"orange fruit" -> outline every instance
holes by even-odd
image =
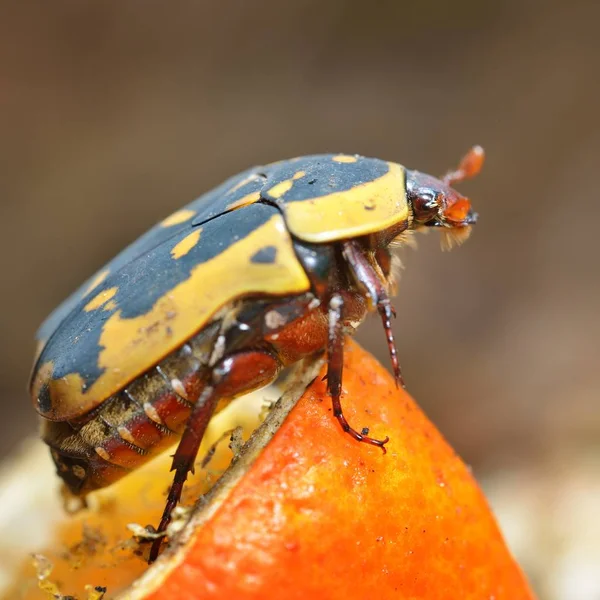
[[[57,526],[54,545],[41,551],[54,568],[42,577],[45,587],[85,598],[84,585],[108,587],[105,597],[133,600],[202,599],[365,599],[534,599],[524,576],[508,550],[494,518],[471,473],[405,391],[396,389],[393,379],[377,361],[353,342],[346,342],[343,406],[349,422],[359,429],[368,426],[372,437],[390,437],[386,455],[378,448],[358,443],[343,432],[332,414],[322,371],[294,407],[260,451],[237,459],[237,476],[223,479],[193,511],[189,520],[157,562],[148,569],[128,544],[124,522],[156,522],[170,477],[163,463],[160,475],[131,474],[131,482],[109,488],[105,500]],[[29,560],[9,598],[43,598]],[[83,524],[103,537],[103,547],[72,553]],[[192,481],[187,493],[199,493]]]

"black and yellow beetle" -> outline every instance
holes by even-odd
[[[476,218],[467,199],[450,186],[478,173],[484,160],[481,147],[473,147],[456,170],[439,180],[392,162],[341,154],[302,157],[244,171],[162,221],[111,261],[51,314],[38,332],[39,349],[31,380],[31,395],[43,422],[42,434],[51,451],[59,473],[73,493],[83,494],[121,478],[181,436],[173,461],[174,479],[158,531],[166,529],[211,416],[231,399],[272,382],[285,366],[327,350],[327,379],[335,416],[344,430],[358,440],[384,448],[386,441],[371,438],[348,425],[340,403],[344,334],[352,332],[369,310],[380,312],[396,379],[403,385],[390,323],[393,313],[388,294],[394,288],[391,247],[412,230],[435,226],[457,243],[466,238]],[[158,555],[160,540],[153,545],[151,561]]]

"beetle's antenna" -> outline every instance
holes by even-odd
[[[481,146],[477,145],[471,148],[461,160],[457,169],[449,172],[441,178],[444,183],[451,186],[455,184],[474,177],[481,171],[485,157],[485,151]]]

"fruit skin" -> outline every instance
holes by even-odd
[[[370,435],[391,437],[385,456],[380,449],[359,444],[343,433],[332,414],[322,373],[306,392],[267,447],[217,511],[195,531],[170,566],[157,577],[155,589],[143,597],[151,600],[217,598],[290,600],[295,598],[386,599],[530,599],[535,598],[507,547],[483,495],[470,472],[406,392],[397,389],[392,378],[376,360],[354,343],[347,342],[343,402],[349,421],[356,427],[370,426]]]

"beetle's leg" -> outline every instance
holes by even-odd
[[[327,390],[332,400],[333,412],[344,431],[358,441],[381,447],[384,453],[386,452],[385,445],[389,440],[387,436],[382,440],[369,437],[357,431],[351,427],[344,416],[340,400],[342,384],[344,339],[343,323],[342,319],[343,309],[343,300],[340,294],[334,294],[329,301],[328,322],[329,326],[328,337],[328,349]]]
[[[175,474],[157,532],[164,534],[172,518],[172,512],[179,501],[188,473],[194,471],[194,464],[199,447],[211,417],[220,401],[233,398],[268,384],[275,379],[282,367],[279,359],[266,351],[246,351],[224,357],[213,369],[210,382],[203,390],[193,408],[174,456],[171,469]],[[154,540],[150,550],[149,563],[153,562],[158,555],[164,535]]]
[[[473,146],[462,159],[457,169],[449,172],[441,179],[446,185],[453,185],[476,176],[480,171],[483,165],[485,154],[483,148],[480,146]]]
[[[173,511],[180,499],[184,484],[187,478],[188,472],[193,472],[195,459],[201,442],[211,417],[218,402],[219,398],[214,387],[208,385],[202,392],[189,417],[183,434],[173,458],[171,469],[175,473],[158,529],[163,534],[171,521]],[[152,563],[157,558],[163,537],[154,540],[150,552],[148,562]]]
[[[369,297],[371,308],[376,308],[380,315],[385,333],[393,371],[397,386],[405,387],[398,358],[391,321],[395,314],[382,278],[368,259],[359,243],[354,240],[344,242],[342,252],[352,271],[359,285],[363,287]]]

